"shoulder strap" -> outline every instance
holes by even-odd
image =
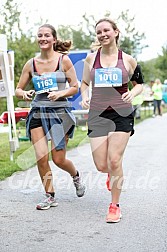
[[[32,58],[30,64],[31,64],[32,74],[32,75],[36,72],[37,72],[35,64],[35,62],[34,58]]]
[[[62,71],[62,64],[63,56],[65,55],[60,55],[58,62],[58,65],[57,70]]]
[[[122,59],[122,50],[119,49],[118,52],[118,60],[121,59]]]
[[[93,66],[93,69],[97,63],[100,67],[100,52],[101,48],[98,48],[98,49],[95,56]]]
[[[33,73],[37,72],[36,66],[35,65],[35,61],[33,57],[32,60],[32,64],[31,62],[32,66],[32,71]]]

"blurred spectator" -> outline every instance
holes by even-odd
[[[154,104],[153,117],[157,116],[156,115],[156,110],[158,110],[158,115],[162,116],[162,109],[161,105],[162,97],[162,84],[160,80],[161,79],[156,79],[152,87],[152,92],[154,100]]]
[[[134,110],[134,115],[135,119],[140,119],[141,117],[141,105],[143,102],[143,96],[144,95],[140,94],[135,97],[134,98],[132,102],[132,103]]]
[[[154,80],[152,80],[151,79],[150,84],[151,89],[154,83]]]

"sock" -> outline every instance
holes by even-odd
[[[114,204],[118,207],[120,206],[119,203]],[[112,203],[111,202],[111,204],[112,204]]]
[[[55,194],[55,192],[46,192],[49,194],[54,198]]]

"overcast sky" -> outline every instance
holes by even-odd
[[[29,20],[34,24],[34,22],[38,22],[40,16],[44,19],[48,19],[48,22],[53,25],[54,25],[56,29],[58,25],[77,25],[82,19],[83,14],[93,15],[97,21],[100,18],[105,14],[107,10],[111,13],[113,19],[116,19],[122,11],[129,9],[130,18],[131,17],[135,16],[135,20],[134,23],[137,31],[141,33],[144,32],[146,37],[144,43],[149,45],[149,47],[143,50],[142,54],[137,58],[143,60],[152,59],[161,53],[161,49],[167,42],[167,37],[166,18],[167,14],[166,5],[166,0],[135,0],[137,1],[131,0],[86,0],[82,1],[78,0],[50,0],[46,1],[36,0],[17,0],[17,2],[21,2],[23,10],[24,16],[26,16],[25,13],[29,16]],[[1,3],[6,0],[0,0]],[[121,27],[118,28],[121,30]]]

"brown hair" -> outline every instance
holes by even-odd
[[[45,25],[40,26],[40,28],[45,27],[49,28],[51,31],[53,36],[56,40],[56,42],[53,46],[54,51],[57,51],[65,53],[66,51],[68,54],[69,49],[70,49],[72,44],[71,41],[64,41],[64,42],[60,40],[57,39],[57,33],[55,29],[52,25],[48,24],[43,24]]]
[[[110,23],[112,27],[114,30],[114,31],[117,30],[119,31],[117,32],[120,32],[115,22],[109,18],[105,17],[105,18],[100,19],[96,22],[95,27],[96,28],[98,24],[105,21]],[[97,48],[96,49],[102,45],[98,44],[100,43],[96,41],[96,42],[92,44],[92,49],[95,48],[93,49]],[[118,45],[119,35],[119,33],[118,34],[116,37],[116,45]]]

